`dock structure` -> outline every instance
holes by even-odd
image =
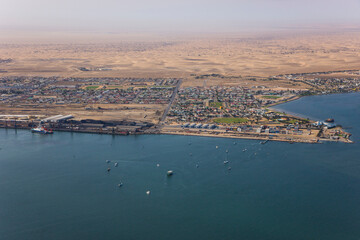
[[[57,116],[52,116],[41,120],[44,122],[47,122],[52,120],[53,119],[64,116],[62,115],[55,115]]]
[[[53,122],[57,122],[66,120],[74,118],[72,115],[65,115],[67,116],[62,116],[55,118],[54,118],[49,121]]]
[[[41,120],[44,122],[57,122],[66,120],[74,118],[72,115],[65,115],[67,116],[61,115],[55,115],[57,116],[52,116]]]
[[[29,118],[29,115],[0,115],[0,118]]]

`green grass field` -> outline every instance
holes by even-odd
[[[100,86],[88,86],[87,85],[86,90],[94,90],[98,88]]]
[[[210,102],[209,106],[210,105],[212,107],[217,107],[218,108],[222,106],[222,103],[220,102]]]
[[[262,98],[269,99],[275,99],[282,98],[280,96],[268,95],[264,96],[262,96]]]
[[[213,120],[215,123],[224,124],[231,124],[240,123],[244,123],[248,122],[248,119],[246,118],[217,118]]]

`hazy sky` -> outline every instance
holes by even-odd
[[[216,31],[221,30],[226,31],[239,30],[245,27],[251,27],[255,26],[266,27],[294,25],[304,25],[308,26],[320,24],[349,24],[360,23],[360,0],[131,0],[127,1],[121,0],[0,0],[0,28],[23,28],[28,29],[47,28],[70,30],[140,31],[200,31]]]

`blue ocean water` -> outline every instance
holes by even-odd
[[[25,130],[0,129],[0,239],[12,240],[67,239],[214,239],[252,239],[256,240],[305,239],[343,239],[360,239],[360,93],[308,97],[282,105],[276,108],[320,120],[331,117],[353,134],[354,144],[335,143],[309,144],[270,142],[263,144],[255,140],[241,140],[184,136],[151,135],[135,136],[115,136],[58,132],[50,136],[37,135]],[[172,177],[165,176],[168,170],[175,171]],[[116,185],[123,183],[121,189]],[[111,172],[106,171],[110,166]],[[226,159],[229,163],[224,165]]]

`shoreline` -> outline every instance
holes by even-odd
[[[290,102],[295,101],[303,97],[306,97],[304,96],[295,96],[286,100],[270,104],[271,105],[269,105],[265,107],[270,109],[274,107],[275,106],[283,104]]]
[[[298,138],[292,139],[280,138],[276,135],[271,137],[267,136],[257,136],[253,135],[251,136],[231,133],[227,134],[210,134],[212,133],[206,134],[202,133],[174,132],[163,132],[159,134],[172,135],[194,136],[201,137],[215,137],[220,138],[241,139],[253,140],[270,141],[284,142],[293,143],[301,143],[316,144],[320,144],[324,142],[340,142],[348,144],[350,144],[354,143],[352,140],[344,141],[335,140],[323,138],[309,139],[304,139]]]
[[[295,143],[312,143],[332,142],[355,143],[348,138],[343,140],[337,140],[325,138],[317,137],[312,139],[284,137],[280,135],[264,135],[262,136],[254,134],[248,133],[231,133],[209,132],[188,132],[164,131],[162,126],[161,128],[155,129],[149,129],[142,131],[129,132],[125,132],[117,131],[117,132],[100,129],[80,129],[58,128],[53,129],[53,131],[58,132],[81,133],[97,134],[116,135],[122,136],[135,135],[178,135],[187,136],[210,137],[224,138],[241,139],[256,140],[267,141],[273,141]],[[280,111],[281,109],[273,108],[276,106],[297,100],[307,96],[295,96],[287,100],[275,103],[270,106],[264,107],[274,111]],[[0,128],[7,129],[12,129],[31,130],[31,127],[17,126],[1,126],[0,124]],[[300,116],[295,113],[287,113],[285,110],[284,113],[290,117],[306,119],[306,116]],[[318,96],[340,94],[350,94],[348,93],[336,93],[332,94],[323,94],[311,95],[314,96]]]
[[[52,131],[57,132],[79,133],[92,134],[104,135],[121,136],[128,136],[151,135],[175,135],[185,136],[208,137],[222,138],[237,139],[253,140],[266,141],[272,141],[281,142],[296,143],[319,144],[326,142],[340,142],[348,144],[355,143],[351,140],[345,141],[341,141],[329,139],[322,138],[312,139],[299,139],[301,138],[291,139],[280,138],[277,136],[271,136],[273,137],[265,136],[255,136],[236,134],[232,133],[226,134],[217,134],[212,132],[208,134],[192,132],[194,133],[184,132],[142,132],[130,134],[115,133],[111,132],[84,130],[71,130],[57,129]],[[10,127],[0,127],[1,129],[24,130],[31,130],[31,128],[17,127],[18,128]]]
[[[324,96],[329,95],[335,95],[352,94],[360,94],[360,91],[352,91],[350,92],[344,92],[338,93],[340,92],[330,93],[325,93],[310,95],[300,96],[302,95],[295,96],[286,100],[275,103],[270,104],[265,108],[271,108],[278,105],[284,104],[290,102],[306,97]]]

